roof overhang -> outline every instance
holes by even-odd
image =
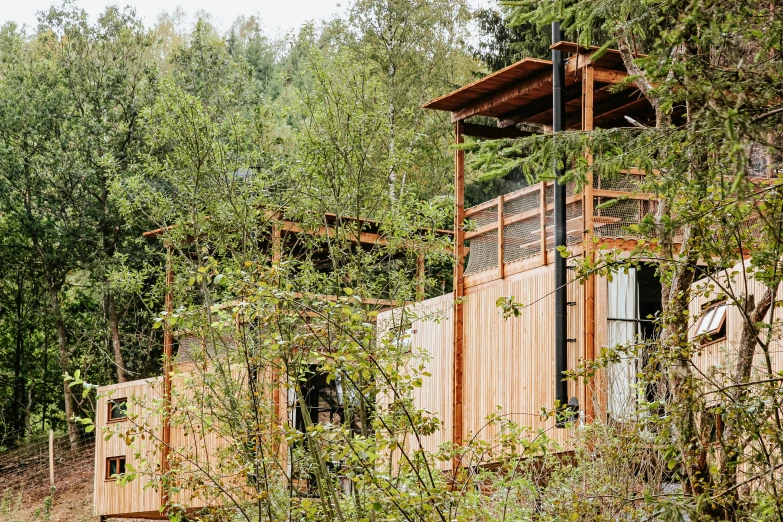
[[[484,77],[450,93],[423,104],[424,108],[451,112],[452,122],[462,121],[473,116],[484,116],[497,119],[497,128],[512,128],[519,123],[551,125],[552,115],[552,61],[542,59],[526,58],[505,68]],[[628,126],[625,115],[646,124],[654,114],[651,105],[634,84],[627,82],[628,78],[620,51],[610,49],[600,52],[598,47],[584,48],[575,43],[562,41],[555,44],[550,48],[568,53],[565,82],[566,120],[567,128],[581,128],[583,87],[582,80],[585,69],[590,67],[594,83],[593,118],[595,126],[606,127]],[[624,86],[617,85],[625,82]]]

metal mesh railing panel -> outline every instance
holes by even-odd
[[[498,237],[497,230],[494,230],[475,237],[469,240],[469,245],[470,249],[467,260],[467,265],[465,269],[464,275],[470,275],[487,270],[493,269],[498,267]]]
[[[582,201],[578,200],[566,206],[566,222],[567,228],[566,241],[566,245],[572,245],[580,243],[583,239],[583,235],[584,229],[582,213]],[[550,210],[546,212],[547,240],[547,251],[555,250],[554,237],[554,211]]]
[[[503,210],[503,216],[510,216],[540,208],[540,194],[538,190],[508,201],[504,201]]]
[[[641,176],[629,174],[620,174],[622,175],[607,177],[597,177],[594,188],[602,190],[608,190],[628,192],[632,193],[640,191],[640,185],[643,179]]]
[[[571,245],[580,243],[583,239],[584,226],[583,224],[582,201],[579,200],[571,204],[567,205],[566,210],[567,232],[566,244]]]
[[[497,207],[496,205],[479,211],[471,215],[467,219],[476,227],[480,227],[491,223],[496,222],[498,217]]]
[[[504,226],[504,263],[508,263],[534,256],[539,255],[541,247],[540,234],[540,216],[536,217],[508,225]]]
[[[598,208],[602,204],[612,200],[609,198],[595,198],[594,207],[594,219],[595,235],[599,237],[621,238],[637,238],[638,234],[633,233],[627,229],[631,225],[640,223],[644,216],[654,211],[653,202],[633,199],[623,200],[615,200],[611,205],[604,208]]]

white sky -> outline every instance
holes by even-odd
[[[86,10],[93,20],[109,5],[116,5],[122,7],[129,5],[135,8],[138,15],[143,18],[147,25],[153,25],[161,12],[173,12],[177,6],[181,6],[190,17],[203,10],[211,15],[212,21],[220,30],[225,31],[239,15],[259,15],[264,27],[270,34],[281,34],[297,28],[309,20],[323,20],[342,13],[349,0],[77,0],[77,5]],[[61,5],[61,0],[0,0],[0,24],[11,21],[34,28],[37,24],[37,12],[48,9],[52,5]],[[494,4],[495,0],[468,0],[472,6],[486,6]]]
[[[150,26],[154,23],[161,12],[173,12],[177,6],[181,6],[191,17],[199,11],[204,10],[212,16],[212,22],[221,30],[226,30],[238,16],[255,14],[260,17],[265,28],[271,33],[284,32],[297,28],[308,21],[325,19],[342,12],[348,0],[111,0],[77,0],[77,5],[86,10],[93,20],[109,5],[116,5],[122,7],[129,5],[135,8],[138,15]],[[11,21],[33,27],[37,25],[37,12],[48,9],[52,5],[61,5],[61,0],[0,0],[0,24]]]

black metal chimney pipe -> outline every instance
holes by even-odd
[[[562,51],[552,50],[552,59],[553,67],[552,78],[553,100],[553,138],[555,142],[554,167],[555,178],[554,189],[554,234],[555,248],[566,245],[566,192],[565,185],[559,182],[564,174],[564,158],[557,150],[557,133],[565,130],[565,108],[563,94],[565,75],[565,67]],[[555,250],[555,398],[559,403],[561,409],[568,405],[568,389],[564,374],[567,370],[567,311],[566,260]],[[552,22],[552,44],[562,41],[562,33],[559,22]],[[562,423],[557,424],[562,427]]]

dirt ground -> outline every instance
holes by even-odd
[[[5,455],[0,458],[0,522],[98,522],[98,517],[93,516],[93,485],[94,445],[88,444],[76,452],[57,451],[55,461],[55,489],[53,497],[49,499],[49,485],[48,452],[37,449],[21,452],[17,455]],[[112,522],[124,522],[120,519],[112,519]]]
[[[37,521],[64,522],[93,522],[99,519],[92,516],[92,503],[93,487],[92,466],[80,466],[79,469],[60,469],[56,471],[58,477],[57,486],[51,501],[47,500],[49,493],[48,488],[12,489],[5,489],[0,506],[0,522],[29,522]]]

